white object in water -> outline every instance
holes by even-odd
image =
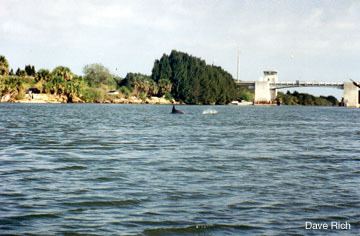
[[[205,110],[201,113],[203,114],[207,114],[205,115],[209,114],[214,115],[212,114],[216,114],[219,112],[213,109],[208,109],[206,110]]]
[[[244,100],[239,101],[241,102],[237,101],[233,101],[230,103],[229,104],[229,105],[233,105],[244,106],[253,105],[253,102],[249,102]]]

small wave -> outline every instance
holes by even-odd
[[[9,197],[22,197],[26,196],[26,195],[20,192],[16,192],[6,191],[5,192],[1,192],[0,195],[0,196]]]
[[[259,229],[259,227],[252,226],[248,225],[237,225],[215,224],[199,224],[197,225],[193,225],[185,227],[174,227],[164,228],[146,229],[143,231],[144,235],[160,235],[179,234],[200,233],[204,233],[210,231],[227,230],[231,229],[236,230],[248,230]]]
[[[81,207],[108,207],[127,206],[131,206],[139,204],[142,201],[137,200],[134,200],[130,199],[131,200],[113,200],[105,201],[107,200],[101,201],[87,201],[75,202],[71,202],[65,203],[65,205]]]
[[[102,182],[109,182],[117,179],[118,178],[106,177],[98,177],[94,179],[91,181]]]
[[[8,129],[4,128],[0,128],[0,133],[7,133],[8,131]]]
[[[61,231],[61,235],[68,236],[81,236],[85,234],[83,233],[81,233],[73,231],[63,231],[62,233]],[[99,235],[97,234],[92,234],[86,233],[86,235]]]
[[[10,220],[22,221],[36,219],[48,219],[59,218],[59,215],[55,213],[39,213],[35,214],[31,214],[15,216],[8,217],[7,219]]]
[[[213,109],[206,109],[208,110],[204,110],[202,113],[202,114],[207,115],[213,115],[218,113],[219,112]]]
[[[60,158],[56,158],[52,160],[52,162],[59,163],[68,163],[81,162],[85,162],[88,160],[77,157],[58,157]],[[63,153],[59,153],[61,154],[68,155],[68,153],[64,152]],[[54,149],[53,146],[52,149]],[[59,148],[60,150],[60,147]]]
[[[58,168],[55,170],[84,170],[88,168],[84,166],[80,166],[76,165],[74,166],[67,166]]]

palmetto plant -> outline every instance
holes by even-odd
[[[50,70],[45,69],[41,69],[36,73],[35,80],[37,82],[41,80],[42,80],[47,82],[51,80],[51,75],[49,71]]]
[[[72,80],[74,76],[74,75],[68,67],[61,66],[57,66],[59,67],[54,68],[51,74],[52,74],[53,77],[61,77],[66,81]]]
[[[80,96],[81,85],[81,81],[79,79],[75,79],[71,81],[67,81],[65,87],[65,91],[64,91],[68,98],[71,100],[75,97],[78,96]]]

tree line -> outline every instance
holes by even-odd
[[[84,67],[82,76],[76,75],[67,67],[63,66],[59,66],[51,70],[44,69],[36,70],[33,65],[27,65],[22,69],[18,68],[14,74],[7,60],[4,56],[0,56],[0,95],[8,94],[12,94],[15,99],[21,99],[30,88],[35,88],[42,93],[59,95],[63,95],[67,97],[69,102],[80,100],[86,102],[102,102],[113,97],[108,95],[108,91],[117,90],[120,92],[120,96],[136,96],[144,99],[150,96],[164,97],[170,100],[174,99],[187,104],[225,104],[237,98],[247,98],[251,97],[251,92],[237,89],[231,75],[219,66],[211,65],[207,65],[204,60],[185,53],[173,50],[169,55],[164,54],[160,59],[155,60],[151,75],[146,75],[138,73],[129,73],[123,78],[112,74],[107,68],[100,64],[91,64]]]
[[[29,89],[35,89],[42,93],[65,96],[68,102],[106,102],[121,97],[127,98],[134,96],[144,100],[151,96],[164,97],[170,100],[174,99],[187,104],[226,104],[234,100],[254,101],[254,92],[245,87],[238,87],[229,73],[219,66],[206,64],[204,60],[173,49],[169,55],[163,54],[161,58],[155,60],[152,70],[150,75],[130,72],[123,78],[113,74],[101,64],[88,64],[83,69],[83,75],[79,76],[74,73],[68,67],[59,66],[51,70],[45,69],[36,70],[34,65],[27,65],[22,69],[18,68],[15,73],[4,56],[0,56],[0,97],[9,93],[14,99],[22,99]],[[278,99],[282,104],[291,105],[339,105],[337,100],[334,96],[324,97],[316,97],[311,95],[296,92],[292,93],[288,92],[286,94],[279,92]],[[117,91],[116,95],[110,95],[108,91]]]
[[[289,90],[285,93],[279,92],[277,98],[280,103],[286,105],[302,105],[323,106],[339,106],[339,102],[336,97],[332,96],[321,96],[317,97],[306,93],[300,93],[296,91],[295,90],[292,94]]]
[[[106,98],[107,92],[112,89],[116,89],[118,82],[121,78],[110,73],[107,68],[100,64],[92,64],[86,65],[83,69],[84,76],[77,75],[70,70],[70,68],[63,66],[56,66],[53,70],[43,69],[36,70],[34,65],[27,65],[22,69],[18,68],[15,73],[11,69],[7,60],[4,56],[0,56],[0,97],[1,97],[7,94],[11,96],[12,100],[16,100],[23,99],[29,90],[40,93],[64,96],[68,102],[103,102]]]

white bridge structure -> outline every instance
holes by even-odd
[[[280,89],[300,87],[325,87],[332,88],[343,89],[343,101],[345,106],[350,107],[359,107],[360,101],[360,96],[359,87],[352,82],[307,82],[303,81],[287,82],[279,82],[278,80],[277,71],[264,71],[264,76],[262,81],[235,81],[237,85],[241,86],[245,86],[250,88],[254,88],[255,94],[254,104],[271,104],[275,102],[277,95],[277,90]]]

